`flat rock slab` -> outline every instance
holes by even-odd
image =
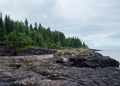
[[[116,67],[112,67],[100,68],[99,67],[95,68],[85,68],[87,67],[82,68],[71,66],[66,66],[62,64],[54,62],[53,58],[47,59],[38,59],[38,57],[31,57],[27,56],[29,57],[22,57],[0,58],[0,86],[120,86],[120,68]]]

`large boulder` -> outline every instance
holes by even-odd
[[[68,61],[68,59],[64,57],[60,57],[56,59],[56,62],[59,63],[64,63]]]

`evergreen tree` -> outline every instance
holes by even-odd
[[[25,22],[25,24],[28,28],[28,21],[26,17]]]
[[[38,26],[37,28],[37,23],[35,22],[34,30],[36,30],[37,32]]]
[[[3,24],[2,13],[0,13],[0,28],[4,29],[3,28]]]
[[[7,34],[11,32],[13,29],[11,24],[12,22],[10,18],[10,16],[6,15],[5,18],[5,29]]]
[[[40,23],[38,27],[39,32],[42,32],[42,27]]]
[[[19,33],[14,30],[15,31],[13,31],[6,36],[6,41],[7,45],[13,49],[14,55],[15,55],[18,53],[16,52],[27,47],[28,46],[30,46],[32,42],[31,38],[25,35],[25,33]]]
[[[41,48],[59,48],[64,47],[68,48],[66,47],[73,48],[79,48],[83,47],[84,48],[88,48],[88,46],[78,38],[76,37],[70,37],[66,38],[64,34],[64,33],[54,30],[56,31],[51,31],[51,30],[48,26],[48,28],[43,27],[40,23],[38,26],[36,21],[34,26],[33,28],[32,24],[29,24],[27,18],[26,18],[24,22],[22,21],[14,21],[10,19],[10,16],[6,15],[4,21],[2,18],[2,14],[0,14],[0,42],[5,41],[8,45],[14,49],[14,53],[15,52],[18,50],[23,48],[24,47],[29,46]],[[5,39],[6,37],[7,41]]]
[[[33,27],[31,23],[30,26],[30,31],[33,31]]]
[[[5,33],[6,32],[4,26],[3,22],[2,13],[0,13],[0,42],[3,42],[4,41]]]
[[[63,33],[60,33],[60,43],[63,48],[65,44],[65,37]]]
[[[88,48],[88,47],[83,41],[82,47],[84,48]]]

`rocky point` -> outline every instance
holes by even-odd
[[[2,56],[0,58],[0,86],[120,86],[120,73],[119,62],[114,59],[107,56],[104,56],[101,54],[92,50],[84,49],[81,49],[77,50],[59,50],[55,53],[53,58],[51,58],[39,59],[42,58],[37,55],[31,56],[8,56],[10,57]]]

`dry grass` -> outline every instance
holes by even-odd
[[[32,65],[36,67],[39,66],[44,65],[42,64],[47,64],[48,62],[48,60],[42,60],[40,61],[35,61],[31,62]]]
[[[90,52],[92,50],[86,49],[81,49],[83,48],[79,49],[74,49],[70,50],[68,49],[62,50],[58,50],[54,55],[54,57],[57,57],[67,54],[67,55],[78,54],[86,52]]]

